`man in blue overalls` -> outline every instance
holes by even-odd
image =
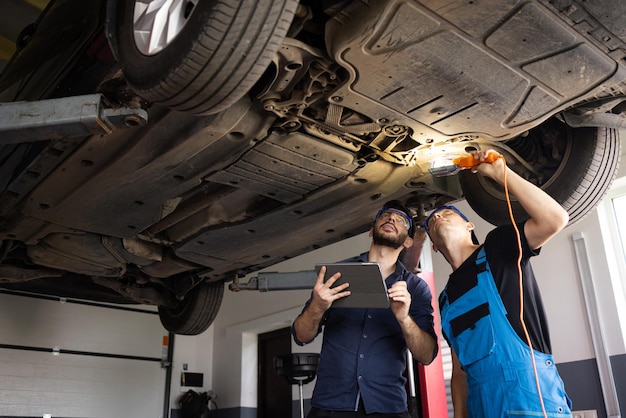
[[[484,245],[479,245],[473,232],[474,226],[455,206],[443,206],[432,212],[423,224],[436,252],[440,252],[453,269],[446,286],[439,299],[443,332],[452,349],[453,369],[451,386],[455,418],[464,417],[484,418],[499,417],[571,417],[571,402],[566,393],[552,358],[548,329],[541,299],[529,258],[539,254],[541,247],[568,223],[568,214],[559,204],[544,192],[506,167],[504,159],[500,158],[491,163],[484,162],[471,170],[503,184],[506,179],[510,193],[516,197],[530,218],[518,224],[521,245],[519,247],[514,225],[504,225],[496,228],[487,235]],[[524,298],[520,299],[518,266],[519,252]],[[474,152],[474,157],[483,162],[491,151]],[[523,307],[523,320],[520,320],[520,307]]]

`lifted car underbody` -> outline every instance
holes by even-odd
[[[128,8],[145,2],[81,1],[53,1],[33,36],[0,77],[0,120],[7,121],[0,145],[0,230],[1,250],[0,281],[6,288],[113,302],[158,304],[164,326],[177,333],[196,334],[207,328],[219,310],[224,283],[295,256],[367,231],[377,210],[387,199],[402,199],[415,213],[416,222],[437,206],[465,198],[480,216],[495,224],[508,222],[502,189],[490,182],[464,172],[450,176],[433,175],[430,168],[471,150],[492,148],[503,154],[512,169],[550,193],[569,211],[572,224],[593,209],[609,187],[618,168],[626,74],[625,5],[613,1],[611,10],[600,1],[363,1],[309,2],[240,0],[241,10],[257,15],[263,6],[277,28],[266,44],[266,62],[235,79],[253,48],[239,61],[232,61],[235,53],[219,54],[234,35],[225,29],[206,66],[220,67],[197,86],[199,75],[184,77],[195,69],[195,57],[210,46],[197,27],[229,2],[187,3],[186,23],[178,36],[158,52],[141,53],[131,48]],[[86,118],[52,129],[46,124],[67,118],[68,103],[90,109],[103,106],[88,132],[68,130],[84,123]],[[9,113],[8,103],[34,100],[42,105],[25,120],[23,111]],[[251,17],[242,33],[260,39]],[[182,54],[177,68],[160,68]],[[205,20],[194,21],[200,7]],[[516,218],[525,217],[517,204]]]

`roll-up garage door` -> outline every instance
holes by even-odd
[[[95,417],[162,417],[165,393],[166,369],[161,367],[163,336],[167,334],[160,322],[155,310],[145,306],[118,306],[0,291],[0,417],[40,417],[49,415],[53,418],[64,417],[88,418]]]

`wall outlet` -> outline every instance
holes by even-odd
[[[598,410],[585,410],[583,411],[572,411],[572,414],[573,418],[598,418],[597,411]]]

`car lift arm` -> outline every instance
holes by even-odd
[[[317,271],[299,271],[297,272],[262,272],[258,273],[258,277],[253,277],[246,283],[239,283],[239,278],[235,278],[229,286],[230,290],[236,292],[244,290],[257,290],[262,292],[284,290],[294,290],[311,289],[314,287],[317,277]]]
[[[35,101],[0,103],[0,145],[48,140],[53,140],[98,134],[110,134],[116,129],[142,126],[147,123],[148,115],[145,110],[125,107],[117,108],[111,108],[105,107],[106,99],[100,94],[87,95]]]

